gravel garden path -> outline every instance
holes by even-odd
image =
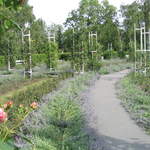
[[[84,105],[84,107],[86,114],[88,118],[88,126],[89,130],[95,139],[94,139],[97,144],[93,146],[92,150],[150,150],[150,136],[146,135],[142,129],[138,127],[135,123],[130,117],[129,115],[121,105],[116,93],[115,88],[115,83],[129,72],[130,71],[126,70],[108,75],[104,75],[98,80],[96,82],[91,88],[88,92],[86,96],[86,101],[87,101]]]

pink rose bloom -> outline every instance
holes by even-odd
[[[4,111],[1,107],[0,110],[0,123],[2,123],[6,121],[7,121],[7,113],[5,112]]]
[[[33,109],[36,109],[38,107],[38,103],[34,102],[31,104],[30,103],[30,107]]]

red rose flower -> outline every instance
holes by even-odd
[[[8,107],[12,107],[13,103],[13,101],[8,101],[7,103]]]

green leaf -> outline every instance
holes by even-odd
[[[5,19],[4,24],[5,29],[9,29],[12,25],[11,21],[7,20],[6,21]]]
[[[4,143],[0,141],[0,149],[3,150],[13,150],[15,148],[10,145],[6,143]]]
[[[0,0],[0,5],[3,5],[3,0]]]

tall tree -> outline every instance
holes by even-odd
[[[135,23],[137,27],[139,27],[141,23],[142,20],[143,22],[143,14],[142,7],[141,3],[135,2],[131,3],[133,4],[127,5],[123,5],[121,6],[121,10],[122,16],[124,20],[123,21],[123,31],[124,29],[123,36],[124,42],[123,49],[133,53],[133,49],[134,35],[134,25]]]
[[[46,47],[47,39],[48,41],[46,30],[46,25],[44,21],[40,19],[35,21],[34,22],[31,27],[31,31],[32,43],[32,53],[44,53]]]
[[[146,27],[146,31],[149,32],[150,32],[150,1],[148,0],[144,0],[143,13],[144,11],[144,19]],[[147,42],[146,40],[147,45],[147,49],[150,49],[150,44],[149,40],[150,42],[150,38],[148,35],[147,38]]]

